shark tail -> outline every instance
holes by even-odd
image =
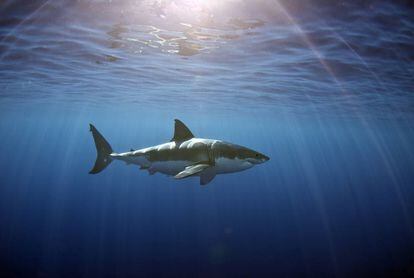
[[[92,133],[95,144],[97,151],[97,156],[93,169],[88,173],[92,174],[96,174],[100,172],[106,168],[112,161],[110,154],[114,152],[113,151],[110,145],[106,140],[95,127],[91,124],[90,125],[90,130]]]

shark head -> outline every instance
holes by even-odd
[[[220,143],[222,144],[217,144],[217,145],[220,149],[224,157],[230,158],[232,159],[241,160],[252,167],[252,166],[263,163],[269,160],[269,157],[259,152],[242,146],[229,143],[225,142]]]
[[[238,154],[238,158],[243,160],[253,165],[264,163],[270,159],[269,157],[259,152],[252,150],[248,148],[243,147],[239,150]]]

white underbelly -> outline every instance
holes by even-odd
[[[229,173],[242,171],[250,168],[254,165],[244,160],[238,159],[218,158],[215,162],[215,169],[217,174],[224,173]]]
[[[156,161],[158,162],[153,162],[150,167],[151,171],[155,172],[159,172],[168,175],[175,175],[182,171],[188,166],[194,163],[195,162],[187,161]]]

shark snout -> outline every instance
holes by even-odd
[[[268,156],[262,155],[262,157],[260,158],[258,163],[257,164],[263,163],[268,161],[270,158]]]
[[[255,157],[249,158],[247,160],[249,163],[254,164],[260,164],[265,162],[269,160],[270,158],[268,156],[261,154],[257,154]]]

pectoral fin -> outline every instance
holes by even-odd
[[[211,168],[206,168],[205,170],[201,172],[200,177],[200,185],[206,185],[213,180],[216,175],[216,170],[215,172],[214,168],[210,167]]]
[[[147,169],[149,173],[149,175],[154,175],[157,171],[154,167],[150,167]]]
[[[175,176],[176,179],[180,179],[184,178],[197,174],[210,167],[210,165],[208,164],[204,164],[197,164],[189,166],[187,166],[184,170],[180,172],[176,175]]]

